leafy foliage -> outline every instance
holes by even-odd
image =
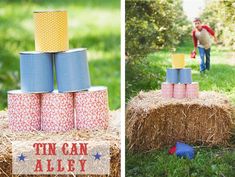
[[[193,80],[199,82],[200,86],[200,90],[211,90],[225,93],[229,97],[233,104],[235,104],[235,77],[230,77],[235,75],[235,71],[234,62],[232,59],[233,55],[233,51],[220,47],[222,46],[213,46],[213,50],[211,52],[211,60],[212,64],[210,72],[204,76],[200,74],[199,69],[199,57],[197,54],[197,59],[193,60],[189,58],[189,53],[192,49],[192,43],[191,38],[183,42],[176,48],[176,52],[185,54],[186,58],[186,67],[192,68]],[[149,54],[143,62],[139,62],[131,67],[130,68],[131,64],[126,71],[126,78],[128,75],[129,79],[126,79],[126,102],[142,90],[146,91],[156,89],[160,89],[161,83],[165,81],[166,72],[166,68],[171,67],[171,53],[168,49],[164,49],[157,52]]]
[[[155,64],[153,68],[153,62],[149,62],[147,59],[147,54],[158,51],[163,49],[168,50],[175,50],[176,46],[190,36],[191,28],[191,24],[186,18],[183,12],[182,4],[182,0],[168,0],[164,1],[160,0],[152,1],[126,1],[126,52],[127,56],[126,63],[126,91],[127,95],[135,95],[141,85],[142,89],[158,88],[161,82],[164,78],[165,71],[160,67]],[[155,58],[155,61],[159,59],[158,54]],[[155,79],[153,82],[153,77]]]
[[[143,59],[147,54],[162,48],[168,47],[172,49],[187,35],[189,35],[190,25],[185,16],[183,12],[182,4],[182,0],[169,0],[165,1],[159,0],[154,1],[126,1],[126,52],[128,55],[128,62],[134,62],[138,59]]]
[[[203,23],[207,23],[208,24],[213,28],[214,28],[218,36],[220,42],[221,42],[227,47],[231,47],[234,51],[235,49],[235,2],[233,1],[222,0],[220,1],[214,0],[209,2],[206,6],[206,7],[201,16]]]

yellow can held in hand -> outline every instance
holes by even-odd
[[[180,68],[178,69],[183,68],[185,67],[185,55],[183,54],[172,54],[172,67],[175,68]]]
[[[35,50],[41,52],[52,52],[52,53],[56,52],[67,51],[69,48],[68,31],[67,12],[65,11],[57,11],[59,10],[53,11],[54,10],[50,11],[35,11],[34,14],[35,35]]]

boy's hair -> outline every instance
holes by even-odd
[[[192,21],[195,22],[201,22],[201,19],[197,17]]]

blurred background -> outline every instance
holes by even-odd
[[[128,0],[126,3],[126,51],[126,102],[134,96],[141,90],[146,90],[160,89],[161,83],[165,80],[166,68],[171,66],[171,53],[184,53],[186,57],[186,67],[191,67],[193,74],[193,80],[200,82],[200,90],[212,90],[225,93],[235,105],[235,77],[231,77],[235,75],[235,14],[235,1],[221,0],[168,0],[142,1]],[[196,17],[200,17],[203,24],[209,25],[215,32],[218,39],[218,45],[212,44],[211,51],[211,70],[205,77],[201,77],[199,70],[199,54],[196,59],[190,59],[190,54],[193,49],[192,37],[191,34],[194,27],[193,20]]]
[[[225,94],[230,100],[235,108],[235,22],[235,0],[164,0],[146,1],[126,0],[126,22],[125,26],[126,36],[125,40],[126,68],[126,104],[133,97],[137,95],[141,90],[147,91],[160,89],[161,83],[165,81],[166,72],[166,68],[171,67],[171,57],[172,53],[181,53],[185,54],[186,60],[186,67],[192,67],[193,81],[199,82],[200,90],[211,90]],[[197,154],[195,160],[179,159],[174,156],[168,156],[168,148],[161,150],[135,154],[126,149],[126,176],[132,177],[137,176],[172,176],[176,177],[193,176],[235,176],[235,126],[231,133],[232,135],[229,148],[217,147],[210,148],[201,146],[195,147]],[[211,70],[202,76],[199,71],[199,54],[196,59],[190,59],[190,54],[193,49],[193,44],[191,34],[194,27],[192,22],[195,17],[200,17],[203,24],[207,24],[214,29],[219,41],[217,45],[212,44],[211,51]]]
[[[61,0],[55,1],[42,1],[38,0],[34,1],[26,0],[21,1],[13,0],[1,0],[0,3],[0,81],[0,109],[6,108],[7,104],[7,90],[20,89],[19,51],[34,51],[34,36],[33,15],[33,11],[37,10],[56,9],[62,9],[67,10],[68,14],[69,32],[69,39],[70,48],[88,48],[88,56],[91,81],[92,85],[104,85],[108,87],[109,95],[109,103],[112,110],[120,107],[120,0],[101,0],[89,0],[83,1],[73,0],[65,1]]]

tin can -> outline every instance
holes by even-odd
[[[181,69],[179,68],[184,68],[185,66],[185,55],[183,54],[173,54],[172,57],[172,67],[174,68]]]
[[[39,131],[41,128],[40,107],[40,94],[35,94],[25,93],[20,90],[12,90],[8,92],[8,111],[9,127],[12,131],[21,132],[26,132]]]
[[[190,84],[186,84],[186,97],[189,98],[198,98],[199,96],[199,86],[198,82],[193,82]]]
[[[164,98],[172,98],[173,96],[173,84],[164,82],[164,83],[161,84],[161,93]]]
[[[25,92],[32,93],[40,93],[49,92],[53,91],[54,87],[53,72],[53,63],[52,54],[47,53],[33,52],[21,52],[20,55],[20,71],[21,77],[20,75],[21,81],[21,90]]]
[[[186,97],[186,85],[184,84],[174,84],[174,86],[173,97],[176,98],[181,99]]]
[[[179,70],[178,69],[168,68],[167,69],[166,78],[166,82],[170,83],[174,83],[175,84],[179,83]]]
[[[92,87],[87,91],[76,92],[74,96],[75,106],[76,128],[79,129],[94,130],[103,129],[107,129],[108,125],[109,117],[108,94],[107,87]]]
[[[63,132],[74,129],[74,120],[73,93],[59,93],[56,90],[51,93],[45,93],[41,95],[41,112],[42,130],[48,132]]]
[[[59,92],[74,92],[84,90],[86,90],[90,88],[90,77],[88,64],[87,59],[87,54],[86,49],[75,49],[64,52],[58,53],[55,54],[55,64],[57,79],[58,88]]]
[[[179,82],[182,84],[191,84],[192,82],[192,77],[191,68],[183,68],[185,69],[180,69],[179,72]]]
[[[36,51],[45,52],[58,52],[65,51],[69,49],[68,30],[67,13],[66,11],[60,10],[54,10],[50,11],[34,11],[33,17],[34,15],[35,36],[35,49]]]

